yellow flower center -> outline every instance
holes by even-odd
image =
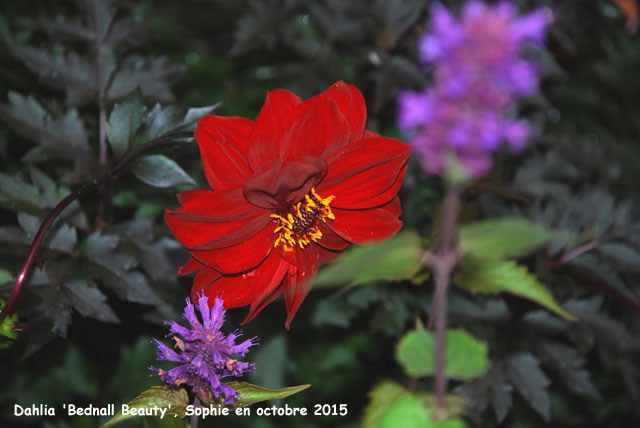
[[[331,210],[330,205],[335,196],[331,196],[323,198],[315,192],[315,188],[311,188],[310,194],[305,195],[305,199],[290,207],[289,212],[269,215],[278,225],[273,232],[278,235],[274,243],[274,248],[281,244],[286,251],[291,251],[296,245],[303,249],[312,241],[315,242],[322,238],[322,234],[318,227],[319,220],[326,223],[327,219],[335,221],[335,217]]]

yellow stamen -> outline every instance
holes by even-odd
[[[311,189],[310,193],[305,196],[303,200],[290,207],[289,212],[277,214],[271,214],[270,217],[279,225],[273,230],[278,236],[274,243],[274,248],[282,244],[285,251],[292,251],[294,247],[298,246],[302,250],[312,242],[318,242],[322,237],[322,233],[317,226],[321,220],[324,224],[329,220],[335,220],[335,216],[330,207],[330,203],[336,197],[332,195],[324,198],[317,194],[314,188]]]

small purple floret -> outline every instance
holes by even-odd
[[[237,345],[235,340],[242,335],[239,331],[226,335],[220,331],[226,317],[222,299],[216,298],[213,307],[209,309],[207,296],[200,295],[197,308],[201,315],[201,323],[195,311],[195,307],[187,297],[187,303],[182,317],[190,324],[190,329],[172,321],[166,322],[170,327],[170,334],[174,338],[176,350],[170,348],[160,341],[153,339],[158,347],[157,361],[172,361],[180,364],[176,367],[167,371],[151,367],[151,370],[156,371],[162,380],[171,387],[177,388],[182,385],[190,385],[194,393],[203,400],[208,400],[208,392],[217,398],[223,395],[225,399],[225,404],[232,404],[238,392],[221,382],[223,377],[242,377],[245,372],[255,370],[255,364],[238,361],[230,356],[235,355],[244,356],[251,346],[258,344],[256,336]]]
[[[463,6],[462,17],[458,20],[443,4],[435,3],[431,10],[431,24],[419,41],[419,58],[434,72],[433,86],[421,92],[403,91],[398,95],[398,127],[409,134],[427,172],[433,174],[443,174],[447,167],[447,157],[454,153],[471,177],[479,177],[487,173],[491,166],[491,155],[505,143],[510,150],[517,152],[523,149],[533,130],[526,121],[508,118],[518,97],[531,95],[537,90],[538,70],[534,62],[522,56],[527,47],[540,47],[544,42],[545,30],[551,19],[550,12],[544,8],[519,17],[517,9],[512,2],[503,1],[491,6],[477,0],[470,0]]]

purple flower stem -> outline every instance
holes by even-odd
[[[445,370],[445,357],[448,301],[447,303],[447,293],[452,271],[457,263],[459,256],[455,243],[455,235],[457,219],[460,207],[460,197],[458,188],[450,186],[446,195],[444,203],[442,226],[442,237],[438,251],[430,257],[429,263],[434,273],[435,283],[434,309],[433,318],[436,337],[435,380],[435,390],[438,413],[441,418],[446,414],[446,406],[445,399],[448,379]]]
[[[62,211],[73,201],[116,179],[132,161],[145,152],[157,146],[176,139],[187,138],[193,138],[193,132],[178,132],[159,137],[149,141],[137,147],[129,152],[106,174],[87,183],[61,200],[50,212],[41,224],[32,242],[24,262],[17,276],[10,296],[4,308],[0,313],[0,322],[6,318],[11,313],[37,254],[37,252],[45,237],[50,227]]]
[[[199,420],[198,416],[194,413],[191,417],[190,422],[190,428],[197,428]],[[200,401],[197,395],[194,399],[193,404],[194,408],[200,406]]]

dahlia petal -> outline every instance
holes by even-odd
[[[279,148],[284,122],[295,108],[302,104],[302,100],[295,94],[289,91],[280,89],[267,93],[265,102],[256,120],[249,139],[250,145],[247,151],[247,158],[250,166],[254,170],[264,163],[279,157]]]
[[[341,81],[334,84],[328,89],[323,94],[325,98],[334,102],[347,120],[350,128],[350,141],[356,141],[362,139],[365,128],[367,114],[366,103],[360,91],[353,85]]]
[[[285,124],[280,148],[279,157],[284,157],[289,149],[301,155],[317,157],[322,157],[328,152],[332,152],[339,149],[350,142],[350,130],[348,121],[335,102],[324,98],[321,94],[311,98],[297,108],[290,116]]]
[[[249,141],[249,135],[253,126],[253,122],[245,118],[216,116],[206,116],[199,122],[194,136],[198,142],[203,162],[204,172],[208,182],[213,189],[218,190],[241,187],[250,176],[252,171],[246,159],[246,154]]]
[[[203,264],[196,259],[192,257],[191,257],[184,266],[179,266],[178,269],[178,275],[183,276],[181,275],[186,275],[194,272],[197,271],[203,267]]]
[[[287,309],[287,319],[285,323],[285,328],[290,331],[290,326],[293,319],[302,302],[308,294],[315,278],[318,272],[319,264],[319,251],[317,246],[309,246],[304,250],[296,251],[296,259],[297,261],[295,273],[287,275],[284,282],[284,296]]]
[[[328,227],[332,229],[335,233],[351,243],[358,244],[365,244],[388,239],[392,237],[400,230],[402,223],[398,218],[402,211],[397,195],[392,201],[383,206],[377,208],[365,210],[354,210],[334,209],[335,220],[327,223]]]
[[[202,197],[206,197],[212,190],[200,189],[195,189],[179,193],[176,195],[178,202],[182,205],[186,204],[191,201]]]
[[[222,274],[216,270],[205,265],[203,265],[198,271],[195,277],[191,292],[192,299],[196,299],[201,293],[222,276]]]
[[[322,238],[315,243],[329,250],[338,251],[346,249],[349,245],[349,243],[329,229],[325,224],[322,223],[317,226],[319,230],[322,234]]]
[[[249,312],[242,323],[243,325],[249,322],[268,305],[274,301],[282,292],[282,282],[289,270],[290,264],[284,259],[280,258],[279,265],[270,281],[265,283],[266,285],[261,293],[254,301],[251,305]],[[272,254],[277,252],[273,251]]]
[[[245,274],[236,275],[222,276],[206,285],[202,284],[195,284],[191,291],[192,299],[197,300],[199,292],[203,292],[206,296],[212,297],[219,297],[224,300],[224,305],[226,309],[236,307],[246,306],[253,303],[264,294],[265,290],[271,287],[276,288],[280,283],[284,275],[285,271],[281,266],[281,259],[277,251],[272,251],[268,257],[255,269]]]
[[[244,198],[252,204],[260,208],[271,209],[285,205],[289,205],[302,199],[316,183],[320,181],[326,175],[327,165],[323,159],[307,156],[296,156],[292,158],[276,159],[262,164],[255,172],[253,176],[245,185],[243,191]]]
[[[359,141],[351,144],[341,152],[341,156],[330,163],[327,175],[323,181],[317,186],[317,190],[323,195],[332,195],[336,197],[331,204],[332,208],[357,209],[369,208],[385,204],[394,197],[401,184],[408,158],[411,152],[411,146],[390,138],[379,138]]]
[[[324,266],[324,265],[332,262],[339,258],[342,254],[342,252],[338,251],[333,251],[320,247],[318,248],[319,254],[319,266]]]
[[[247,240],[235,245],[218,249],[195,251],[191,251],[191,254],[200,261],[210,267],[214,268],[224,274],[233,274],[247,271],[259,265],[267,256],[272,249],[275,238],[274,231],[276,225],[272,222],[256,235]]]
[[[200,195],[201,197],[191,199],[179,209],[173,212],[167,211],[164,216],[167,224],[178,240],[190,249],[199,250],[208,250],[235,245],[255,235],[265,227],[271,220],[268,216],[268,211],[262,210],[247,202],[241,195],[241,189],[235,189],[216,192],[209,191]]]
[[[253,205],[247,202],[243,195],[242,189],[237,188],[218,191],[204,190],[184,192],[180,194],[179,199],[187,201],[177,210],[170,213],[172,216],[177,217],[184,221],[189,221],[203,223],[210,223],[236,221],[252,217],[261,212],[266,213],[266,211],[258,209]]]
[[[377,138],[381,138],[381,135],[373,131],[367,130],[365,130],[362,139],[368,139]]]

